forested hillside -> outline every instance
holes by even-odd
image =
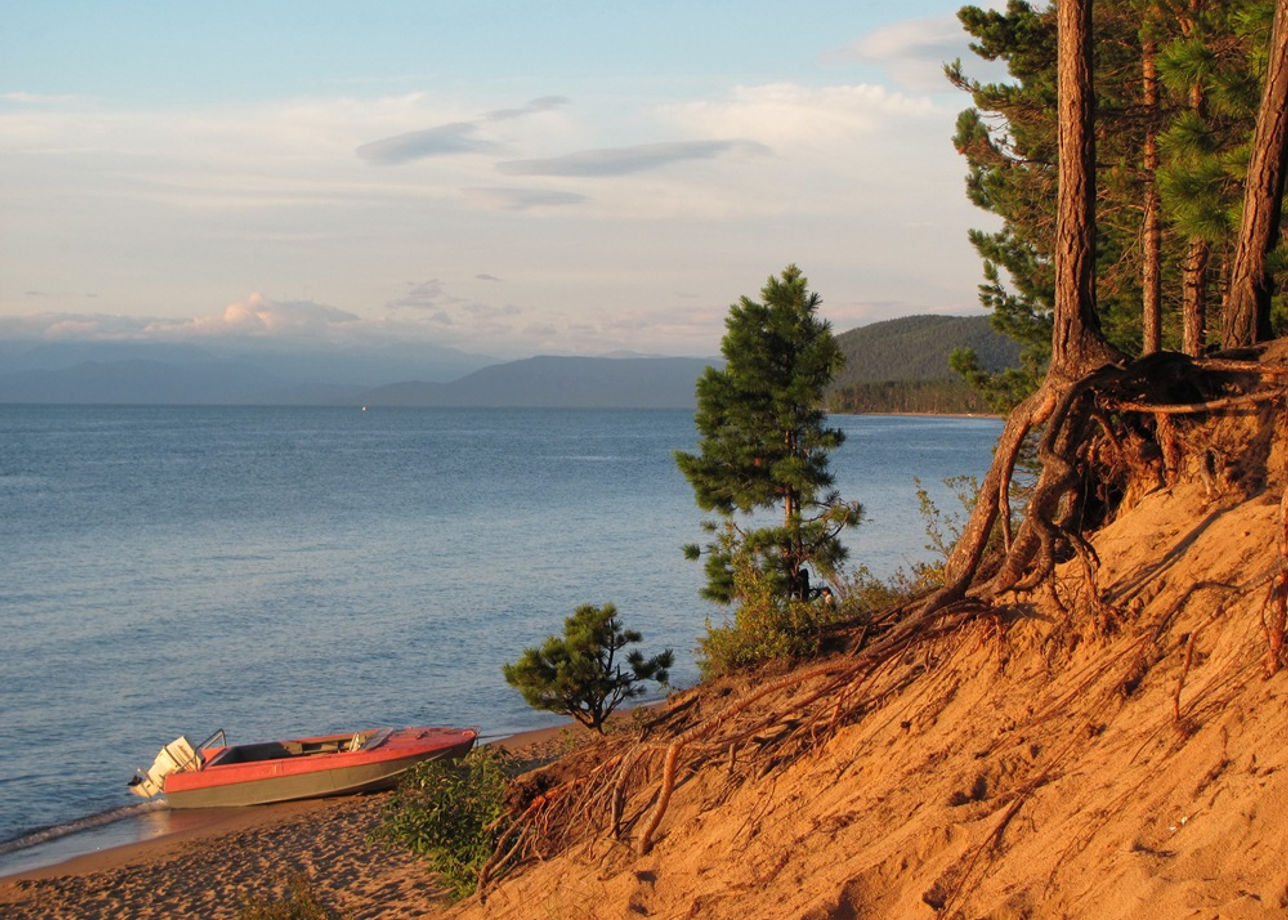
[[[969,413],[989,411],[985,401],[949,368],[949,355],[958,348],[970,348],[983,366],[993,371],[1016,365],[1019,353],[1017,344],[993,330],[986,316],[966,317],[917,315],[876,323],[845,332],[835,337],[847,362],[829,390],[828,405],[833,412],[916,412]]]

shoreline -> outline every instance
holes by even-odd
[[[365,839],[366,830],[377,821],[386,792],[364,795],[340,796],[242,808],[183,809],[178,812],[163,809],[75,833],[13,853],[17,854],[49,847],[53,858],[9,872],[0,865],[0,907],[11,907],[15,891],[50,888],[68,880],[108,879],[140,867],[158,867],[178,857],[210,849],[209,858],[218,858],[219,841],[274,837],[277,831],[324,822],[361,826],[358,843]],[[565,732],[578,730],[571,722],[519,733],[486,742],[517,755],[521,763],[532,766],[549,758],[559,746]],[[109,842],[98,849],[84,850],[94,838],[106,838]],[[142,827],[147,818],[160,818],[160,830]],[[127,821],[135,827],[117,827],[115,835],[108,829]],[[65,857],[57,857],[58,849],[72,849]]]

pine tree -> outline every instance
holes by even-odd
[[[954,144],[968,162],[967,195],[972,202],[1004,219],[1000,231],[971,230],[970,239],[983,260],[985,283],[980,286],[980,303],[992,312],[993,327],[1022,344],[1021,370],[986,375],[968,353],[955,355],[952,366],[999,409],[1009,409],[1036,388],[1044,376],[1050,357],[1055,290],[1054,257],[1057,194],[1056,9],[1037,9],[1023,0],[1009,0],[1005,12],[966,6],[957,14],[967,32],[976,38],[971,50],[986,60],[1004,60],[1012,79],[1002,83],[982,83],[967,76],[960,61],[946,68],[949,81],[971,95],[974,106],[959,115]],[[1099,133],[1099,233],[1094,257],[1100,282],[1096,314],[1107,338],[1124,351],[1137,351],[1141,335],[1142,263],[1139,241],[1144,192],[1140,177],[1147,122],[1141,117],[1140,18],[1127,6],[1132,0],[1100,4],[1097,23],[1097,107],[1102,128]]]
[[[1274,0],[1098,0],[1094,9],[1097,162],[1096,314],[1105,338],[1127,356],[1179,345],[1196,354],[1210,342],[1208,307],[1230,277],[1249,143],[1252,133]],[[991,311],[994,326],[1024,345],[1024,370],[1000,376],[984,374],[969,355],[956,355],[953,367],[999,406],[1008,408],[1039,385],[1049,359],[1054,280],[1056,134],[1055,89],[1056,4],[1046,8],[1010,0],[1004,12],[965,6],[958,14],[980,58],[1005,62],[1013,79],[995,85],[970,79],[959,61],[947,68],[949,80],[972,96],[973,107],[960,115],[955,144],[968,163],[967,194],[973,202],[1003,219],[1001,230],[971,232],[971,240],[985,262],[981,301]],[[1283,260],[1270,259],[1270,271],[1284,271]]]
[[[1160,28],[1157,5],[1146,0],[1143,12],[1141,59],[1142,101],[1145,130],[1143,154],[1143,210],[1141,224],[1142,267],[1141,272],[1142,300],[1142,354],[1147,355],[1160,351],[1162,347],[1162,253],[1161,200],[1157,179],[1160,156],[1158,146],[1160,115],[1160,88],[1157,70],[1157,34]]]
[[[699,453],[676,452],[677,464],[692,486],[700,509],[717,512],[723,521],[704,525],[714,538],[706,548],[708,583],[702,595],[725,604],[734,600],[734,558],[750,556],[783,596],[808,600],[808,564],[829,576],[846,557],[838,532],[859,522],[860,507],[842,502],[832,487],[827,453],[843,444],[843,432],[825,425],[823,394],[844,360],[827,322],[817,317],[820,295],[809,291],[800,269],[790,264],[778,278],[770,277],[757,302],[745,297],[731,307],[722,344],[724,369],[708,368],[697,384],[698,408],[694,419],[700,436]],[[781,507],[782,526],[758,526],[754,511]],[[690,545],[685,554],[696,559],[703,550]]]
[[[1162,155],[1158,175],[1167,221],[1186,245],[1181,262],[1183,350],[1190,355],[1200,355],[1210,340],[1209,304],[1227,270],[1233,240],[1247,139],[1254,120],[1256,81],[1248,60],[1247,8],[1263,1],[1166,0],[1176,32],[1161,47],[1158,62],[1160,78],[1171,94],[1175,111],[1159,140]]]
[[[670,648],[646,660],[640,651],[632,651],[626,657],[627,670],[617,655],[624,647],[642,641],[641,633],[624,629],[612,603],[600,608],[583,604],[566,620],[563,637],[549,636],[540,648],[527,648],[516,663],[504,665],[502,669],[506,681],[521,692],[527,702],[535,708],[569,715],[589,728],[602,732],[604,721],[622,702],[643,694],[642,681],[651,680],[666,686],[674,656]]]

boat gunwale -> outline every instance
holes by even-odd
[[[477,730],[414,726],[402,729],[393,729],[375,745],[351,751],[301,753],[283,757],[241,762],[219,763],[213,760],[223,752],[239,746],[233,745],[222,748],[202,749],[203,766],[199,769],[173,773],[165,778],[164,794],[169,801],[172,796],[241,785],[298,779],[313,774],[323,774],[408,761],[398,772],[405,770],[419,761],[467,753],[478,736]],[[312,743],[351,739],[353,733],[287,740],[296,742]],[[357,734],[373,736],[385,730],[379,729]]]

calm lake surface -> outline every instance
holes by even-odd
[[[149,765],[159,746],[184,733],[195,742],[224,727],[233,743],[390,725],[445,724],[477,727],[487,739],[558,722],[528,708],[500,676],[500,666],[561,627],[578,604],[614,602],[627,626],[644,633],[643,651],[676,650],[675,686],[696,681],[693,650],[709,616],[718,622],[725,610],[700,600],[701,565],[683,560],[681,545],[702,540],[700,513],[671,453],[697,444],[691,411],[427,410],[226,407],[0,407],[0,858],[0,874],[29,867],[31,844],[71,834],[59,858],[100,846],[83,828],[140,812],[125,785],[135,768]],[[831,419],[849,438],[831,461],[843,497],[862,502],[868,518],[848,540],[852,560],[883,576],[929,554],[915,492],[918,476],[946,510],[955,508],[944,477],[984,473],[1002,422],[993,419],[845,416]]]

